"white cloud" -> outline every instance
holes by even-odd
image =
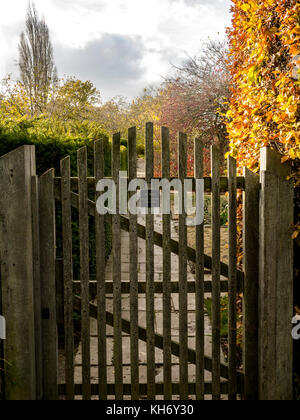
[[[138,65],[145,70],[139,74],[139,81],[128,79],[127,84],[133,86],[129,93],[134,96],[134,81],[138,87],[160,81],[160,76],[166,74],[170,66],[170,62],[177,63],[184,58],[186,53],[193,55],[199,50],[201,41],[209,38],[224,37],[225,29],[230,23],[230,0],[54,0],[34,0],[39,13],[44,16],[50,29],[55,52],[67,51],[72,63],[72,51],[77,59],[80,51],[95,42],[99,42],[109,35],[119,37],[140,39],[144,48]],[[5,72],[12,71],[16,72],[15,64],[18,54],[17,46],[20,32],[24,26],[24,22],[27,0],[10,0],[2,5],[0,17],[0,49],[2,60],[0,67],[0,78]],[[100,77],[96,77],[97,69],[93,69],[95,82],[105,83],[105,76],[102,72]],[[108,96],[118,90],[97,85],[99,89],[105,91]],[[61,63],[63,67],[58,69],[60,74],[64,74],[69,66]],[[74,73],[80,77],[80,69],[74,67]],[[122,56],[125,69],[126,50]],[[109,87],[110,75],[107,73]],[[122,59],[119,63],[122,70]]]

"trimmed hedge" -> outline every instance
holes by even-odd
[[[60,175],[60,160],[67,156],[70,156],[71,162],[71,172],[72,176],[76,176],[77,172],[77,151],[82,147],[86,146],[88,151],[88,173],[90,177],[93,173],[93,148],[95,139],[103,139],[105,146],[105,175],[109,177],[111,168],[111,146],[108,136],[104,131],[91,126],[91,132],[88,131],[89,124],[67,123],[63,124],[54,121],[38,118],[38,119],[14,121],[10,120],[5,120],[0,122],[0,156],[24,145],[34,145],[36,150],[36,154],[37,174],[40,175],[49,169],[54,167],[56,176]]]
[[[94,139],[104,139],[104,144],[105,176],[111,176],[111,143],[106,132],[100,129],[94,124],[86,122],[82,123],[74,122],[63,123],[43,118],[28,120],[23,119],[18,121],[8,120],[4,120],[0,121],[0,156],[24,145],[34,145],[36,150],[36,156],[37,174],[40,175],[54,167],[56,176],[60,176],[60,160],[70,155],[71,165],[71,172],[72,176],[77,176],[77,150],[86,145],[88,153],[88,175],[93,176],[94,158],[93,153]],[[79,279],[80,275],[79,232],[78,217],[78,211],[72,208],[73,251],[74,279]],[[95,279],[95,229],[94,218],[90,218],[90,278]],[[57,258],[62,258],[62,239],[61,216],[61,207],[59,202],[56,203],[57,213],[56,223],[57,233]],[[105,228],[106,236],[106,241],[105,246],[107,259],[111,251],[111,226],[106,224]],[[127,147],[121,146],[121,170],[127,170]],[[95,199],[91,195],[90,199]]]

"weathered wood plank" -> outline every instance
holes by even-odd
[[[123,367],[122,344],[122,333],[121,318],[122,314],[121,299],[121,234],[119,208],[119,182],[120,160],[120,133],[118,133],[113,136],[112,159],[112,173],[114,182],[116,186],[116,214],[112,216],[113,223],[112,227],[113,243],[113,273],[114,291],[113,295],[114,317],[114,362],[115,372],[116,394],[115,396],[117,400],[123,400]]]
[[[276,339],[276,399],[284,401],[293,400],[293,343],[290,330],[289,321],[294,315],[294,297],[293,293],[294,279],[294,246],[292,238],[293,233],[294,213],[294,187],[293,180],[287,180],[284,174],[282,179],[281,176],[278,181],[278,204],[277,211],[278,219],[277,244],[278,248],[277,253],[277,283],[276,290],[277,298]],[[286,292],[282,293],[283,289]]]
[[[0,400],[4,400],[5,396],[5,375],[4,350],[4,340],[0,340]],[[2,302],[2,288],[1,275],[0,277],[0,314],[4,314]]]
[[[196,394],[197,400],[203,400],[205,391],[204,388],[204,347],[205,343],[204,338],[205,331],[204,326],[204,310],[205,312],[204,303],[204,222],[203,224],[196,226],[196,270],[195,274],[196,294],[195,299],[196,297]],[[194,154],[195,174],[194,172],[195,179],[203,179],[204,170],[203,167],[203,143],[200,138],[196,138],[194,142]]]
[[[10,381],[10,367],[6,363],[5,375],[6,379],[5,398],[13,400],[30,400],[36,398],[34,323],[34,277],[32,261],[33,244],[32,229],[31,182],[31,177],[35,175],[35,155],[33,146],[24,146],[0,157],[0,195],[1,199],[0,212],[0,263],[2,290],[2,314],[6,319],[7,332],[5,340],[0,345],[4,347],[4,356],[6,360],[13,362],[13,370],[19,374],[13,376],[15,381]]]
[[[172,360],[171,349],[171,251],[170,247],[171,231],[171,222],[170,213],[168,214],[163,214],[163,325],[164,347],[164,396],[165,400],[172,400],[172,375],[171,364]],[[163,179],[170,180],[170,137],[168,128],[163,127],[161,131],[162,149],[162,175]],[[162,196],[162,202],[170,203],[170,196],[168,193],[168,197]]]
[[[263,400],[291,400],[293,396],[292,375],[293,369],[291,328],[290,321],[293,315],[293,246],[292,235],[293,213],[293,183],[286,178],[292,172],[289,164],[281,164],[281,155],[265,147],[261,152],[261,183],[260,206],[260,242],[259,297],[259,398]]]
[[[146,284],[147,282],[146,297],[147,325],[147,372],[148,394],[148,400],[155,400],[155,350],[154,346],[155,326],[154,303],[154,288],[153,286],[154,280],[154,217],[150,208],[146,217]],[[153,137],[153,123],[147,123],[145,136],[146,138],[146,176],[145,178],[149,189],[151,189],[151,183],[154,172],[154,160]]]
[[[56,256],[55,214],[54,189],[54,170],[51,169],[39,178],[39,209],[40,231],[40,246],[41,288],[42,324],[43,360],[43,398],[46,400],[57,400],[57,368],[58,364],[57,335],[56,304],[55,262]]]
[[[237,190],[236,175],[237,169],[236,160],[229,156],[228,161],[228,182],[229,186],[228,205],[228,214],[229,256],[229,276],[228,281],[229,285],[228,302],[228,332],[229,354],[229,400],[236,400],[237,394],[237,376],[236,372],[237,366]]]
[[[137,215],[131,214],[130,212],[129,220],[130,258],[130,312],[131,328],[130,341],[131,349],[130,353],[131,357],[131,396],[132,400],[139,400],[139,351],[138,328],[138,273],[137,269],[138,263],[138,247],[137,224]],[[128,170],[129,182],[137,178],[137,163],[136,140],[136,126],[128,130]],[[129,198],[130,198],[135,193],[130,193]]]
[[[244,260],[243,262],[245,275],[244,288],[244,296],[243,309],[244,313],[243,320],[244,324],[243,353],[243,361],[245,376],[245,381],[244,398],[247,400],[257,400],[258,396],[258,324],[259,320],[258,315],[258,289],[259,285],[258,281],[259,275],[259,197],[260,181],[258,175],[245,168],[244,170],[245,182],[245,190],[243,200],[243,219],[244,231],[243,238]]]
[[[106,307],[105,284],[105,233],[104,216],[99,214],[96,211],[95,219],[96,241],[96,267],[97,289],[97,295],[98,317],[97,321],[98,333],[98,365],[99,387],[99,400],[107,400],[107,357],[106,334],[106,320],[105,315]],[[98,182],[104,178],[104,153],[103,140],[95,141],[94,148],[94,168],[95,178]],[[96,201],[100,197],[101,193],[96,191],[95,197]]]
[[[73,288],[72,284],[73,280],[73,269],[72,246],[72,231],[71,208],[70,169],[70,156],[61,161],[60,167],[61,171],[61,193],[62,215],[62,232],[63,238],[62,242],[63,252],[63,263],[64,301],[64,323],[65,345],[65,364],[66,386],[66,396],[67,400],[74,400],[74,336],[73,313]]]
[[[42,344],[42,331],[41,308],[41,290],[40,267],[40,250],[39,227],[39,185],[37,176],[32,176],[31,181],[31,186],[32,218],[32,228],[33,250],[33,259],[34,281],[34,306],[35,328],[35,347],[36,369],[36,399],[40,401],[43,397],[43,367]],[[1,294],[1,287],[0,292]]]
[[[81,291],[82,302],[81,313],[81,334],[82,356],[83,395],[83,400],[88,400],[91,398],[90,387],[90,381],[91,377],[90,370],[90,362],[91,358],[90,353],[90,323],[88,307],[89,305],[89,236],[88,209],[87,175],[87,150],[85,146],[79,150],[77,154],[78,173],[79,181],[79,214],[80,246],[80,269]]]
[[[60,259],[56,259],[55,269],[56,283],[56,304],[57,324],[60,325],[64,326],[64,281],[63,264],[63,260],[62,258]]]
[[[180,353],[180,396],[181,400],[188,400],[188,361],[187,357],[188,341],[188,323],[187,300],[187,228],[186,223],[185,200],[184,193],[182,199],[182,210],[179,216],[179,331]],[[178,146],[178,156],[179,160],[178,164],[179,172],[179,179],[183,186],[187,171],[187,137],[185,134],[179,133]]]
[[[213,400],[220,400],[220,255],[220,177],[220,152],[214,145],[211,149],[212,181],[212,331],[213,335],[212,340],[212,348],[213,370],[212,374],[213,390]]]

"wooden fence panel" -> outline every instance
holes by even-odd
[[[88,209],[87,175],[87,150],[85,146],[79,150],[77,155],[78,163],[79,191],[79,218],[80,240],[80,270],[81,292],[82,303],[81,312],[81,334],[82,356],[82,369],[83,391],[83,399],[88,401],[91,397],[91,382],[90,363],[91,359],[90,352],[90,325],[89,310],[88,310],[90,298],[89,291],[89,232]]]
[[[16,352],[16,359],[24,381],[24,371],[28,372],[28,392],[18,384],[8,384],[8,397],[58,399],[58,377],[57,296],[64,313],[66,360],[66,383],[61,386],[67,399],[73,400],[80,390],[84,400],[89,400],[96,391],[103,400],[113,393],[118,401],[131,392],[131,398],[137,400],[146,393],[149,400],[155,399],[158,391],[168,400],[176,393],[185,401],[192,392],[200,401],[209,392],[215,400],[219,400],[222,393],[228,392],[229,399],[234,400],[242,390],[244,399],[292,399],[292,341],[290,332],[293,300],[293,244],[292,240],[293,206],[293,184],[286,178],[291,172],[290,165],[281,163],[281,156],[267,148],[262,149],[261,164],[261,179],[245,168],[244,177],[237,177],[235,159],[228,158],[228,177],[220,177],[221,160],[220,151],[214,146],[211,151],[212,177],[205,180],[205,190],[212,192],[212,258],[204,254],[204,225],[196,226],[196,249],[188,248],[185,203],[183,195],[181,213],[179,217],[179,242],[171,239],[171,214],[163,214],[163,234],[155,232],[151,204],[146,219],[146,226],[138,225],[137,216],[121,217],[119,209],[120,134],[114,134],[112,146],[112,178],[115,183],[117,200],[116,215],[101,216],[96,213],[94,202],[88,199],[89,186],[104,178],[103,142],[95,142],[95,178],[91,181],[87,176],[87,148],[78,150],[78,177],[74,179],[70,177],[70,157],[61,161],[61,177],[55,187],[54,170],[49,170],[38,179],[34,175],[33,148],[20,149],[21,166],[9,167],[15,163],[13,155],[0,158],[0,187],[9,204],[15,199],[15,189],[25,194],[24,205],[26,229],[21,232],[26,248],[26,262],[18,248],[12,258],[7,242],[20,240],[20,235],[11,226],[17,223],[20,216],[16,210],[11,210],[9,222],[11,230],[7,234],[7,219],[8,205],[0,211],[3,220],[0,240],[3,311],[19,302],[22,309],[32,307],[36,312],[25,316],[21,327],[16,326],[17,342],[22,336],[27,350],[32,356],[27,358],[28,368]],[[227,188],[229,193],[229,264],[221,263],[220,193]],[[59,289],[55,283],[56,275],[55,198],[62,201],[63,287]],[[95,216],[97,276],[97,306],[90,303],[90,292],[96,288],[89,280],[89,215]],[[221,291],[229,294],[229,355],[228,366],[221,364],[220,330],[221,326]],[[236,350],[237,332],[236,294],[244,291],[244,374],[238,371]],[[74,385],[74,346],[73,309],[81,310],[82,383]],[[244,272],[237,269],[237,190],[244,187]],[[74,285],[72,264],[72,206],[79,210],[80,282]],[[98,319],[98,338],[99,384],[91,384],[90,315]],[[204,356],[204,293],[212,291],[212,357]],[[113,244],[113,283],[105,283],[105,221],[112,222]],[[153,123],[146,123],[146,181],[150,189],[154,168]],[[122,282],[121,229],[129,232],[130,244],[130,283]],[[107,384],[106,325],[114,328],[113,358],[115,374],[115,384]],[[188,348],[188,293],[195,293],[196,339],[196,350]],[[168,129],[162,127],[162,179],[170,179],[170,138]],[[123,384],[123,365],[122,332],[130,335],[131,384]],[[136,177],[136,128],[131,128],[128,133],[129,182]],[[178,134],[179,180],[183,182],[187,174],[187,135]],[[172,342],[171,293],[179,293],[179,342]],[[138,236],[146,240],[146,282],[138,282]],[[139,384],[139,339],[147,343],[147,384]],[[194,146],[195,159],[194,188],[198,179],[203,177],[203,144],[196,138]],[[163,293],[163,335],[155,334],[155,293]],[[154,283],[154,244],[163,248],[163,281]],[[155,378],[155,347],[163,350],[164,369],[164,382],[157,384]],[[139,293],[146,293],[146,328],[138,325]],[[33,279],[33,284],[26,283],[24,291],[19,290],[16,282],[20,276],[20,262],[14,263],[17,256],[22,260],[27,280]],[[171,253],[178,254],[179,282],[171,282]],[[130,293],[130,321],[122,318],[122,293]],[[180,383],[172,384],[172,355],[180,359]],[[196,262],[195,282],[187,282],[187,260]],[[113,313],[106,312],[106,293],[113,293]],[[196,382],[189,383],[189,364],[196,364]],[[212,282],[204,281],[204,267],[212,269]],[[212,384],[205,383],[204,370],[212,371]],[[9,315],[9,322],[16,322],[14,317],[21,317],[18,311]],[[11,298],[8,293],[9,286],[18,289]],[[15,172],[17,170],[26,178],[25,184]],[[37,352],[42,346],[42,365]],[[5,352],[9,351],[8,342],[4,342]],[[74,296],[74,290],[79,291],[82,297]],[[71,192],[74,184],[79,194]],[[31,233],[24,240],[24,231]],[[228,277],[228,282],[222,279],[220,275]],[[100,197],[97,191],[95,201]],[[34,325],[36,335],[34,344]]]

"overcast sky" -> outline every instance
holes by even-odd
[[[230,0],[34,0],[40,16],[44,17],[50,29],[56,63],[60,77],[66,75],[72,75],[84,80],[92,80],[101,92],[103,101],[120,94],[131,98],[140,94],[143,88],[160,82],[162,77],[170,72],[171,64],[178,65],[184,60],[187,54],[194,56],[208,37],[224,39],[226,26],[230,26]],[[19,35],[24,28],[28,0],[6,0],[1,3],[0,22],[0,79],[10,72],[16,77],[18,76],[17,60]]]

